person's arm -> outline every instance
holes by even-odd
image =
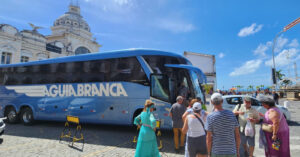
[[[185,123],[185,120],[189,113],[187,110],[183,115],[182,118]]]
[[[235,135],[236,147],[237,157],[239,157],[239,152],[240,144],[241,140],[240,142],[240,136],[239,127],[235,127],[235,131],[234,129]]]
[[[173,105],[170,110],[169,116],[172,118],[173,114],[172,116],[173,107]]]
[[[186,117],[184,123],[182,130],[183,134],[186,134],[188,129],[188,119]]]
[[[141,124],[141,114],[137,116],[134,120],[134,124],[138,126],[139,128]]]
[[[207,147],[207,152],[209,157],[210,157],[211,153],[212,145],[212,132],[211,131],[207,131],[206,141]]]
[[[238,110],[237,112],[238,105],[236,105],[233,111],[234,114],[237,115],[238,115]]]
[[[272,140],[275,140],[277,138],[277,134],[279,127],[280,118],[280,114],[276,111],[272,109],[270,109],[269,116],[268,114],[270,120],[273,122],[273,133]]]

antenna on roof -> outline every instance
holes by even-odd
[[[77,7],[79,7],[79,0],[77,0],[76,3]]]
[[[71,6],[73,6],[73,0],[71,0],[70,3]]]

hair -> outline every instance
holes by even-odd
[[[199,113],[200,115],[201,109],[195,110],[194,108],[193,111],[195,113]]]
[[[192,107],[194,103],[198,101],[197,99],[193,99],[189,102],[189,106],[191,106]]]
[[[274,107],[275,106],[275,102],[273,98],[269,96],[259,96],[258,99],[260,102],[265,104],[269,106],[270,107]]]
[[[219,100],[213,99],[215,100],[211,100],[212,104],[215,105],[221,105],[223,101],[224,100]]]
[[[143,111],[144,111],[148,110],[146,109],[152,106],[153,105],[155,104],[150,100],[148,98],[145,103]]]
[[[261,102],[269,106],[270,107],[274,107],[275,106],[275,102],[267,101],[269,102]]]

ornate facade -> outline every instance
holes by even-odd
[[[36,31],[41,27],[37,27],[30,23],[33,29],[31,30],[24,30],[20,31],[16,28],[10,25],[6,24],[0,24],[0,46],[1,64],[10,64],[15,63],[32,61],[65,56],[76,55],[87,53],[91,53],[98,52],[100,45],[92,38],[92,34],[90,31],[90,27],[80,14],[80,10],[79,6],[75,6],[71,4],[69,7],[69,11],[57,19],[55,20],[54,24],[51,28],[52,33],[48,36],[45,36]]]

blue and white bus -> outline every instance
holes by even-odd
[[[155,103],[156,107],[155,116],[162,121],[162,128],[171,128],[171,120],[168,115],[171,106],[175,101],[179,89],[179,85],[184,82],[188,89],[188,97],[199,97],[205,100],[201,85],[205,81],[205,76],[200,69],[193,67],[187,59],[180,55],[173,53],[155,50],[137,49],[132,49],[103,53],[96,53],[73,56],[23,63],[15,64],[0,65],[0,117],[6,116],[9,123],[17,123],[19,120],[26,125],[30,125],[36,120],[65,121],[67,115],[78,116],[83,123],[113,124],[128,125],[133,124],[133,119],[142,111],[146,99],[150,99]]]

